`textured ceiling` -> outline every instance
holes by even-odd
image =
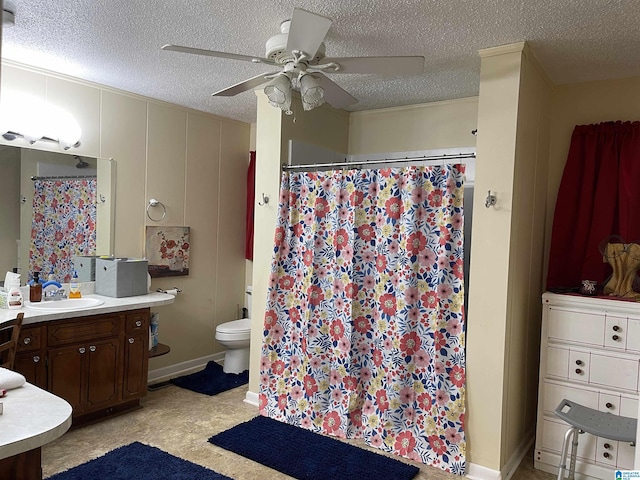
[[[244,62],[161,51],[160,47],[167,43],[264,57],[264,42],[279,31],[279,24],[290,17],[295,6],[332,18],[333,22],[325,41],[328,56],[425,55],[426,61],[423,75],[331,75],[332,79],[360,101],[347,110],[364,110],[474,96],[478,94],[480,61],[477,50],[526,40],[554,83],[560,84],[640,75],[640,5],[635,0],[272,0],[9,0],[16,8],[16,25],[3,31],[2,57],[106,85],[246,122],[255,122],[256,98],[252,91],[228,98],[211,97],[211,93],[273,68]]]

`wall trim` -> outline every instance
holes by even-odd
[[[501,471],[491,469],[478,464],[470,463],[467,472],[466,477],[473,480],[509,480],[514,474],[524,458],[531,448],[535,438],[533,429],[531,429],[518,446],[513,454],[502,469]]]
[[[355,117],[380,114],[381,113],[387,113],[399,111],[404,111],[418,109],[423,109],[429,107],[435,107],[461,103],[478,103],[479,96],[474,96],[472,97],[468,97],[438,101],[415,104],[376,109],[371,110],[350,112],[350,117]]]
[[[533,445],[535,436],[534,429],[531,429],[525,436],[508,461],[502,469],[501,478],[504,480],[509,480],[514,474],[524,458],[527,454]]]
[[[479,56],[482,58],[507,54],[514,53],[522,53],[525,48],[526,42],[517,42],[515,43],[487,48],[478,50]]]
[[[224,352],[222,352],[179,363],[165,367],[157,368],[159,369],[149,370],[148,375],[148,384],[160,383],[182,375],[193,373],[204,368],[208,362],[213,360],[220,364],[224,364]]]
[[[474,480],[501,480],[501,471],[491,469],[478,464],[470,463],[465,477]]]
[[[259,406],[259,399],[258,394],[250,391],[247,391],[244,401],[246,403],[254,406],[257,407]]]

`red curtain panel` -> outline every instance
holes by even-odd
[[[251,150],[250,155],[250,160],[247,174],[246,221],[245,255],[246,260],[253,260],[254,221],[255,182],[255,172],[256,152]]]
[[[625,243],[640,242],[640,122],[621,122],[617,121],[591,125],[580,125],[575,127],[571,140],[570,148],[558,194],[553,223],[547,282],[547,290],[569,290],[579,288],[582,280],[595,280],[600,285],[608,278],[613,269],[604,261],[600,248],[601,244],[614,235],[620,236]]]

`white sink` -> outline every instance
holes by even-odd
[[[90,308],[102,305],[105,301],[94,298],[88,298],[75,299],[69,299],[55,300],[36,302],[25,302],[26,307],[32,309],[54,311],[77,310]]]

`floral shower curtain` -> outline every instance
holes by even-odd
[[[344,438],[363,437],[369,445],[461,475],[465,473],[465,377],[463,255],[463,166],[446,166],[318,172],[283,173],[279,211],[265,320],[261,362],[260,413],[290,424]]]
[[[69,282],[73,273],[73,255],[95,255],[96,247],[96,201],[97,181],[94,177],[87,179],[57,180],[34,180],[33,214],[31,234],[30,263],[32,270],[42,272],[46,275],[53,268],[56,281]],[[29,272],[30,279],[33,272]]]

